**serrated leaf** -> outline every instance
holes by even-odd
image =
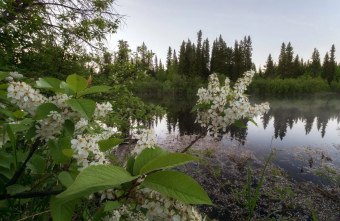
[[[53,221],[70,221],[72,218],[74,211],[76,203],[76,200],[71,200],[67,202],[64,201],[56,198],[57,197],[53,196],[51,198],[50,204],[50,208]]]
[[[91,165],[84,169],[77,177],[73,184],[65,191],[57,196],[58,198],[66,200],[71,200],[85,195],[89,195],[95,192],[115,187],[115,186],[132,180],[136,178],[131,176],[125,169],[120,167],[109,165]]]
[[[101,152],[105,152],[115,146],[116,146],[124,141],[124,139],[112,138],[111,139],[103,140],[102,140],[98,142],[99,148]]]
[[[72,150],[72,154],[73,154],[73,150],[71,148],[71,141],[69,138],[63,137],[65,138],[60,138],[58,141],[54,140],[49,140],[47,144],[50,150],[51,155],[54,162],[58,164],[67,162],[71,157],[69,155],[65,155],[63,152],[63,150]]]
[[[49,103],[43,103],[45,104],[41,104],[37,109],[35,115],[33,119],[35,120],[39,120],[43,119],[48,118],[48,115],[52,114],[49,112],[53,111],[57,111],[59,114],[61,111],[62,110],[58,108],[55,104]]]
[[[70,89],[71,89],[78,94],[84,90],[87,86],[87,80],[84,78],[75,74],[74,74],[67,77],[66,82]]]
[[[65,120],[65,122],[63,126],[64,126],[66,132],[69,136],[73,137],[74,132],[75,128],[75,126],[73,122],[74,121],[69,120]]]
[[[117,201],[109,201],[105,204],[104,211],[104,212],[109,211],[111,211],[120,207],[121,205],[122,204]]]
[[[9,72],[1,72],[0,70],[0,80],[2,80],[9,76]]]
[[[30,189],[31,188],[27,187],[17,184],[12,184],[14,185],[9,186],[6,188],[7,192],[11,195],[15,195],[15,194],[23,192]]]
[[[62,152],[65,156],[69,157],[73,157],[72,156],[74,153],[72,149],[63,149]]]
[[[64,93],[66,89],[60,88],[60,85],[62,81],[58,79],[54,78],[47,77],[49,78],[39,78],[38,82],[37,80],[36,83],[36,87],[41,88],[42,88],[56,92],[60,93]]]
[[[68,188],[71,186],[74,181],[72,177],[68,172],[64,171],[62,171],[58,176],[58,178],[62,184]]]
[[[153,148],[147,148],[142,151],[137,157],[134,164],[133,173],[134,175],[138,175],[139,174],[141,169],[150,161],[159,156],[166,154],[168,152],[157,146],[154,146],[154,150]]]
[[[69,99],[71,100],[66,100],[66,102],[72,109],[73,110],[78,112],[89,119],[89,120],[91,119],[96,107],[96,105],[94,101],[87,99]]]
[[[144,174],[154,170],[165,169],[174,167],[182,165],[199,159],[198,157],[191,156],[187,154],[179,153],[168,153],[170,154],[161,155],[145,164],[140,171],[140,174]]]
[[[213,205],[207,194],[201,186],[194,180],[185,174],[175,171],[162,171],[158,172],[149,175],[145,178],[142,185],[146,187],[157,191],[158,192],[181,201],[185,203],[192,204],[204,204]]]
[[[60,85],[60,88],[64,89],[65,91],[64,93],[69,96],[74,96],[75,94],[75,92],[71,89],[69,87],[66,82],[62,81]]]
[[[81,97],[82,96],[90,94],[97,93],[105,92],[109,91],[112,87],[106,86],[92,86],[92,87],[86,89],[81,93]]]
[[[40,155],[34,154],[33,155],[29,161],[28,160],[27,167],[30,169],[34,172],[38,174],[42,174],[45,171],[46,167],[46,162]]]
[[[236,120],[232,125],[233,125],[240,128],[246,128],[245,124],[240,120]]]

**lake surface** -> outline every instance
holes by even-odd
[[[255,156],[264,159],[264,154],[270,153],[271,147],[281,150],[277,155],[273,162],[283,169],[297,173],[306,180],[315,181],[315,176],[310,171],[314,164],[325,164],[329,165],[340,166],[340,130],[338,130],[340,119],[340,94],[317,94],[315,95],[270,95],[254,95],[250,96],[250,104],[257,104],[268,101],[270,105],[270,111],[266,114],[253,118],[258,125],[257,127],[251,122],[245,122],[248,128],[244,129],[231,126],[221,138],[222,148],[227,148],[234,146],[251,150]],[[195,124],[196,113],[190,113],[192,107],[196,104],[197,96],[193,95],[138,95],[146,103],[152,103],[166,108],[167,114],[161,117],[156,118],[154,122],[149,122],[148,126],[155,129],[159,141],[170,137],[190,135],[201,133],[202,129],[199,124]],[[331,160],[325,161],[325,156],[329,156]]]

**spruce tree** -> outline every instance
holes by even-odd
[[[298,53],[294,59],[293,64],[293,73],[292,77],[295,78],[296,78],[302,75],[304,73],[300,73],[300,61]]]
[[[312,59],[310,66],[310,68],[309,68],[311,72],[313,78],[317,77],[319,74],[321,70],[321,69],[320,55],[317,49],[315,48],[314,47],[314,51],[313,51],[311,59]]]
[[[172,50],[170,46],[169,46],[167,54],[166,66],[167,70],[168,70],[171,64],[172,54]]]
[[[330,54],[329,65],[329,75],[328,82],[330,83],[334,78],[336,70],[335,55],[335,50],[336,52],[335,48],[334,43],[331,48]]]
[[[330,82],[329,71],[330,67],[330,63],[329,56],[328,52],[326,52],[323,63],[322,72],[322,78],[328,81],[329,84]]]
[[[196,76],[202,76],[203,78],[203,64],[202,41],[202,31],[200,30],[197,34],[197,39],[196,56],[196,68],[197,72]]]
[[[176,66],[178,66],[178,61],[176,53],[176,51],[174,48],[173,53],[172,64]]]
[[[292,48],[290,41],[287,45],[285,52],[285,61],[284,74],[283,78],[290,78],[294,77],[294,68],[293,61],[294,55],[293,57],[294,52],[293,51],[293,46]]]
[[[286,56],[285,57],[286,51],[286,47],[284,41],[281,46],[280,55],[279,54],[278,65],[278,69],[277,71],[279,76],[283,77],[285,72]]]
[[[265,67],[265,71],[264,74],[265,78],[274,79],[275,77],[275,70],[274,65],[271,54],[270,53],[267,59],[266,64],[264,67]]]
[[[181,76],[185,75],[186,58],[185,55],[186,57],[186,52],[185,41],[183,41],[180,48],[179,61],[179,65],[178,72]]]
[[[203,41],[202,54],[202,59],[203,71],[203,75],[204,79],[208,79],[208,77],[210,73],[210,46],[208,38],[207,39]]]
[[[157,55],[155,55],[154,64],[154,70],[156,74],[158,71],[158,62]]]

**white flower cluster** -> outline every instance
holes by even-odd
[[[24,82],[11,82],[8,88],[7,89],[7,96],[8,98],[12,98],[11,103],[18,105],[20,109],[23,109],[27,111],[32,115],[34,115],[37,108],[39,106],[43,103],[47,102],[49,100],[48,99],[40,94],[38,90],[33,89],[30,85],[28,85]]]
[[[46,140],[51,139],[55,139],[54,135],[57,134],[59,134],[62,129],[63,125],[65,121],[62,114],[60,114],[56,111],[51,111],[49,115],[46,115],[50,118],[46,118],[38,121],[39,125],[37,125],[35,126],[37,130],[36,131],[38,137],[42,137],[41,138]]]
[[[101,103],[96,103],[96,108],[94,113],[94,117],[98,117],[100,116],[105,117],[108,113],[108,112],[112,111],[112,107],[111,103],[107,102],[105,105],[105,103],[99,104]]]
[[[210,133],[217,137],[218,130],[223,129],[224,132],[227,126],[234,123],[238,119],[249,117],[250,118],[266,112],[269,110],[269,106],[268,102],[257,105],[251,106],[247,97],[243,94],[247,87],[250,83],[254,73],[253,71],[244,72],[244,78],[239,78],[235,84],[233,91],[229,86],[230,81],[227,77],[224,86],[220,86],[218,78],[216,74],[210,75],[208,87],[207,89],[201,88],[198,91],[199,101],[198,99],[197,104],[205,104],[208,110],[197,110],[197,115],[196,122],[200,123],[202,127],[209,127]]]
[[[156,135],[154,130],[146,130],[144,129],[139,137],[139,139],[136,145],[134,151],[133,149],[132,154],[137,156],[140,153],[146,148],[153,148],[156,142]]]
[[[83,166],[77,170],[81,171],[90,165],[96,165],[109,163],[109,161],[110,160],[106,159],[106,155],[109,153],[101,152],[99,148],[98,141],[110,138],[113,134],[112,130],[108,130],[101,133],[102,134],[90,135],[91,134],[79,135],[77,137],[77,139],[72,139],[71,141],[72,145],[71,147],[74,151],[75,154],[72,156],[77,160],[77,164]]]
[[[49,102],[54,104],[59,108],[66,108],[69,106],[66,104],[66,100],[72,99],[71,98],[71,96],[67,96],[66,94],[58,93],[56,93],[56,95],[52,97],[49,98]]]
[[[84,130],[88,124],[88,120],[85,118],[80,118],[80,119],[75,125],[75,129],[74,133],[75,135],[77,134],[81,134]]]
[[[123,220],[147,220],[151,221],[153,220],[176,221],[186,221],[188,220],[203,221],[205,220],[195,207],[192,206],[171,198],[170,198],[155,191],[146,188],[138,190],[138,194],[136,195],[138,203],[136,209],[138,211],[137,213],[133,212],[135,208],[131,208],[124,206],[118,209],[112,211],[110,216],[105,217],[104,221],[118,221],[122,217],[129,217]],[[141,207],[147,209],[146,215],[140,212]]]
[[[23,77],[23,75],[18,73],[19,72],[10,72],[8,77],[5,78],[6,81],[11,82],[15,79],[18,79]]]

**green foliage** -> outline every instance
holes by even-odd
[[[178,199],[183,202],[187,203],[198,204],[205,204],[212,205],[211,201],[201,186],[188,176],[179,172],[173,171],[163,171],[161,172],[157,172],[147,176],[143,182],[143,186],[147,187],[168,196]]]
[[[124,139],[112,138],[111,139],[103,140],[99,141],[98,143],[100,151],[105,152],[110,149],[118,145],[124,141]]]
[[[51,111],[55,111],[59,113],[62,111],[54,104],[50,103],[45,103],[43,104],[42,104],[37,108],[36,113],[33,119],[36,120],[41,120],[47,118]]]
[[[96,106],[95,102],[89,99],[85,99],[81,98],[82,99],[72,99],[66,100],[66,102],[72,109],[73,110],[78,112],[89,119],[91,119],[96,107]]]
[[[120,184],[130,181],[136,178],[131,176],[126,170],[120,167],[108,165],[99,165],[95,166],[90,166],[86,168],[78,175],[76,179],[70,187],[65,191],[57,196],[57,198],[62,199],[66,202],[71,200],[77,198],[84,196],[87,196],[95,192],[115,187]]]
[[[141,170],[147,163],[156,158],[167,153],[168,152],[164,150],[159,147],[155,146],[152,148],[147,148],[145,149],[139,154],[134,163],[133,172],[134,175],[139,175]]]

